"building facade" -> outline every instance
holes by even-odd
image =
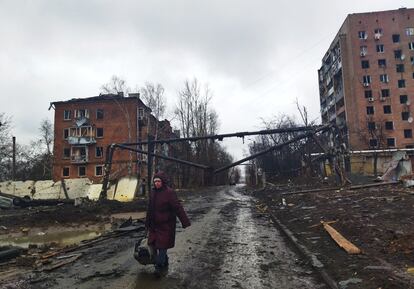
[[[157,124],[157,120],[151,115],[151,111],[139,98],[139,94],[129,94],[129,97],[124,97],[122,93],[117,94],[108,94],[86,98],[80,98],[50,103],[55,112],[54,125],[54,153],[53,180],[56,181],[67,178],[79,178],[86,177],[95,182],[100,182],[103,178],[106,153],[109,145],[113,143],[135,143],[143,140],[147,140],[148,134],[154,135]],[[134,175],[139,177],[145,174],[147,156],[124,150],[116,150],[113,156],[111,178],[116,178],[127,175]],[[140,148],[146,150],[145,146]]]
[[[319,80],[321,116],[323,123],[334,122],[340,127],[351,151],[369,149],[414,148],[413,128],[414,104],[414,9],[401,8],[397,10],[352,14],[348,15],[322,60],[322,65],[318,72]]]

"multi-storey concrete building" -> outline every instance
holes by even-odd
[[[107,147],[113,143],[132,143],[147,139],[148,133],[154,135],[157,120],[151,115],[151,111],[139,98],[139,94],[129,94],[129,97],[125,97],[121,94],[109,94],[86,98],[80,98],[50,103],[55,110],[54,129],[54,156],[53,177],[55,181],[66,178],[74,178],[85,177],[98,182],[102,179]],[[131,152],[118,150],[113,157],[112,176],[117,177],[128,175],[143,175],[145,170],[146,156]]]
[[[414,148],[413,128],[414,100],[414,9],[401,8],[397,10],[352,14],[348,15],[322,60],[322,65],[319,71],[320,102],[322,122],[326,123],[334,121],[341,127],[351,150],[399,148]]]

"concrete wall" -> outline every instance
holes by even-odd
[[[45,181],[24,181],[26,182],[19,181],[11,182],[13,181],[0,182],[0,192],[22,197],[28,196],[32,199],[65,199],[66,197],[64,189],[61,182],[54,182],[50,179]],[[93,184],[88,178],[79,178],[77,179],[69,179],[65,180],[66,191],[69,199],[83,198],[87,197],[92,200],[98,200],[102,185],[103,184]],[[117,200],[123,202],[132,201],[138,187],[138,181],[136,177],[125,177],[120,179],[117,183],[112,184],[109,189],[106,197],[111,200]]]

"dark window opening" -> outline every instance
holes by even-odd
[[[393,42],[396,43],[400,42],[400,35],[398,34],[393,34],[392,37]]]
[[[405,88],[406,87],[405,80],[404,79],[400,79],[399,81],[398,79],[398,88]]]
[[[104,136],[104,132],[103,128],[97,128],[96,133],[96,137],[98,138],[102,138]]]
[[[410,116],[410,113],[405,111],[406,112],[402,112],[401,114],[402,118],[402,120],[408,120]]]
[[[385,114],[391,114],[392,113],[391,108],[391,106],[390,105],[387,105],[383,106],[384,115]]]
[[[375,130],[376,126],[375,127],[375,122],[368,122],[368,130],[371,131]]]
[[[362,60],[361,63],[362,68],[364,69],[368,69],[369,67],[369,61],[367,60]]]
[[[64,120],[70,120],[71,118],[71,111],[69,110],[64,110]]]
[[[381,92],[381,96],[384,97],[389,97],[390,95],[390,90],[388,89],[382,89]]]
[[[365,92],[365,98],[372,98],[372,90],[365,90],[364,94]]]
[[[405,129],[404,132],[404,137],[407,138],[412,138],[412,130],[410,129]]]
[[[390,147],[395,147],[395,138],[387,138],[387,146]]]
[[[71,152],[70,148],[64,148],[63,151],[63,158],[65,159],[69,159],[70,157],[70,152]]]
[[[407,103],[408,99],[408,96],[406,95],[400,95],[400,103],[403,104]]]
[[[385,124],[385,129],[388,130],[392,130],[394,129],[393,122],[391,121],[386,121]]]
[[[79,166],[78,169],[78,173],[79,177],[85,176],[86,174],[86,167],[84,166]]]
[[[400,73],[404,72],[405,68],[404,70],[404,64],[397,64],[396,67],[396,72],[402,72]]]
[[[368,106],[366,107],[367,115],[373,115],[374,113],[374,107],[372,106]]]
[[[386,59],[379,59],[378,62],[379,67],[386,67]]]
[[[395,59],[401,59],[402,53],[402,51],[400,50],[394,50],[394,55]]]
[[[97,109],[96,114],[96,119],[103,119],[104,117],[104,110],[102,109]]]
[[[103,156],[103,147],[96,147],[96,155],[95,153],[96,158],[102,158]]]
[[[62,172],[62,176],[65,177],[69,177],[70,173],[70,168],[68,167],[63,167]]]
[[[378,143],[377,139],[370,139],[369,142],[370,147],[375,148],[377,147]]]
[[[69,129],[64,129],[64,139],[68,139],[69,135]]]
[[[103,174],[103,167],[101,166],[96,166],[95,169],[95,176],[102,176]]]

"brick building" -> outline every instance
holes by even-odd
[[[319,78],[321,115],[323,123],[334,121],[341,127],[351,150],[399,148],[414,148],[413,127],[414,91],[414,9],[401,8],[397,10],[352,14],[348,15],[322,60],[322,65],[318,72]]]
[[[103,176],[106,150],[111,143],[127,143],[136,142],[147,139],[148,133],[154,135],[157,122],[151,111],[139,98],[139,94],[131,94],[127,97],[121,93],[117,94],[108,94],[86,98],[80,98],[50,103],[55,110],[54,127],[54,155],[53,180],[57,181],[61,179],[86,177],[96,182],[100,182]],[[146,156],[123,150],[117,150],[113,157],[111,176],[115,178],[126,175],[140,176],[145,174],[146,164]],[[172,127],[165,125],[166,121],[161,122],[170,132]],[[145,145],[142,149],[146,149]]]

